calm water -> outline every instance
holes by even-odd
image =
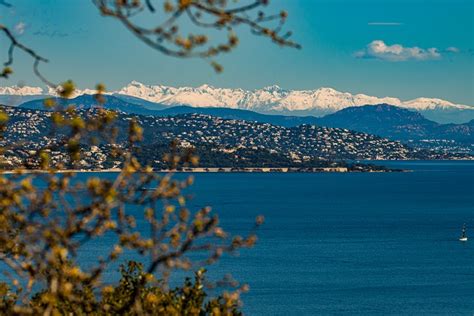
[[[252,226],[254,218],[259,214],[265,215],[267,221],[259,233],[259,242],[254,249],[243,251],[239,257],[225,258],[217,265],[209,267],[210,276],[217,278],[230,271],[235,278],[250,285],[251,291],[244,296],[244,311],[249,315],[284,315],[345,314],[356,315],[379,314],[474,315],[474,162],[406,163],[390,163],[391,166],[414,169],[409,173],[316,174],[198,174],[192,191],[195,196],[191,204],[195,208],[210,204],[220,215],[223,227],[232,232],[242,234]],[[457,240],[463,223],[467,223],[472,240],[464,244]],[[101,245],[94,245],[88,254],[91,260],[101,252]]]
[[[378,314],[427,314],[474,315],[474,163],[459,162],[419,163],[394,163],[390,165],[414,169],[412,173],[352,174],[205,174],[196,176],[196,204],[211,204],[220,213],[224,226],[235,232],[250,225],[251,219],[260,213],[265,214],[267,221],[260,233],[260,241],[256,248],[210,269],[212,273],[228,270],[238,279],[250,283],[251,292],[244,297],[246,312],[251,315]],[[464,221],[471,227],[472,241],[464,244],[457,240]]]

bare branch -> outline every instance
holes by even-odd
[[[28,54],[28,55],[34,59],[33,67],[35,75],[43,82],[47,85],[51,87],[56,87],[58,86],[49,81],[43,76],[39,70],[39,65],[41,62],[48,63],[48,60],[38,54],[32,49],[26,46],[17,40],[10,30],[5,26],[0,24],[0,31],[9,39],[10,43],[8,54],[8,60],[4,64],[5,68],[1,74],[0,72],[0,77],[8,78],[10,71],[8,71],[8,66],[12,65],[13,61],[13,57],[14,49],[17,48]]]
[[[144,6],[152,13],[158,12],[150,0],[145,1],[143,6],[140,1],[125,2],[106,0],[92,0],[102,15],[112,17],[118,20],[142,42],[166,55],[184,58],[211,58],[222,53],[226,53],[234,49],[238,43],[238,38],[232,33],[228,37],[228,41],[211,42],[206,34],[199,34],[200,29],[213,29],[218,31],[231,32],[233,28],[240,26],[248,26],[252,34],[270,38],[275,44],[296,48],[302,48],[299,44],[290,40],[291,32],[287,32],[282,35],[280,33],[287,18],[287,13],[283,11],[278,14],[268,15],[261,11],[256,12],[256,16],[252,19],[251,15],[257,9],[268,4],[268,0],[255,0],[246,4],[229,7],[225,1],[208,1],[198,0],[165,2],[163,12],[169,16],[162,22],[152,27],[144,27],[139,25],[130,18],[135,12],[141,12]],[[194,34],[184,34],[180,29],[180,25],[187,22],[182,20],[185,15],[195,28]],[[221,66],[214,62],[210,62],[216,70],[221,70]],[[273,27],[265,25],[274,21],[278,23]]]

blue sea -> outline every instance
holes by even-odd
[[[220,215],[222,227],[235,234],[245,234],[252,226],[257,215],[263,214],[267,220],[258,233],[259,241],[253,249],[241,251],[238,257],[225,256],[218,264],[208,267],[210,278],[218,279],[230,271],[234,278],[250,285],[250,292],[243,295],[243,311],[249,315],[474,315],[474,162],[380,162],[390,167],[408,169],[413,172],[395,173],[249,173],[195,174],[195,184],[188,192],[194,196],[189,205],[192,210],[209,205]],[[85,260],[94,260],[108,245],[95,244],[89,249]],[[463,223],[468,225],[468,234],[473,238],[465,244],[458,241]]]
[[[244,296],[244,311],[250,315],[366,315],[370,314],[387,315],[474,315],[474,162],[391,162],[388,166],[414,170],[406,173],[364,173],[270,174],[198,174],[193,191],[196,195],[195,205],[212,205],[220,214],[223,226],[237,233],[243,232],[242,228],[249,227],[257,214],[265,214],[266,222],[259,234],[259,242],[253,250],[243,252],[238,258],[225,259],[217,266],[208,268],[214,274],[231,271],[235,278],[249,283],[251,291]],[[463,223],[467,224],[473,240],[465,244],[458,241]]]

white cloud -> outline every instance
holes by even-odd
[[[23,34],[25,31],[27,25],[23,22],[20,22],[16,24],[14,28],[15,32],[19,35]]]
[[[441,55],[440,51],[436,48],[431,48],[425,49],[417,47],[405,47],[399,44],[387,45],[384,41],[380,40],[374,40],[366,46],[366,48],[353,54],[358,58],[376,59],[394,62],[400,61],[417,60],[419,61],[441,59]]]
[[[449,53],[459,53],[460,51],[460,49],[456,47],[447,47],[445,51]]]

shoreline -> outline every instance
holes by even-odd
[[[274,168],[264,167],[226,168],[218,168],[212,167],[208,168],[204,167],[200,167],[196,168],[164,169],[152,170],[157,173],[381,173],[404,172],[410,172],[413,170],[397,169],[382,169],[354,170],[344,167],[316,168],[298,168],[294,167]],[[65,173],[120,173],[122,169],[118,168],[111,168],[109,169],[68,169],[49,171],[50,170],[28,169],[10,170],[0,171],[0,174],[43,174],[54,173],[58,174]]]
[[[121,172],[121,169],[117,168],[111,168],[109,169],[69,169],[56,170],[50,171],[51,170],[34,169],[29,169],[7,170],[2,170],[1,169],[0,174],[34,174],[63,173],[72,173],[70,172],[77,173],[117,173]]]

